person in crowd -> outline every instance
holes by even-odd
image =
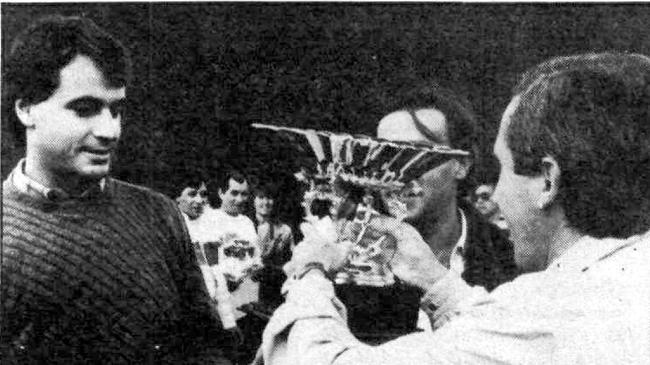
[[[405,220],[416,228],[437,258],[445,266],[456,272],[470,285],[482,286],[489,291],[501,284],[513,279],[517,274],[512,245],[503,232],[486,220],[470,205],[459,198],[463,192],[458,189],[469,175],[472,163],[472,158],[454,158],[428,171],[407,185],[401,195],[407,209]],[[391,111],[378,122],[377,137],[389,140],[416,143],[426,145],[441,145],[477,153],[475,133],[478,129],[477,120],[468,107],[455,95],[448,90],[435,86],[423,86],[396,93]],[[399,285],[385,290],[361,288],[351,285],[337,286],[337,293],[344,304],[348,307],[351,326],[356,334],[366,333],[411,331],[416,326],[425,330],[431,330],[425,312],[417,310],[420,298],[418,290],[407,285]],[[368,297],[376,298],[369,303],[378,303],[374,310],[368,304]],[[391,318],[391,321],[372,321],[376,317]],[[396,296],[402,300],[395,301]]]
[[[344,317],[328,276],[343,264],[350,244],[327,242],[312,235],[310,245],[297,245],[287,269],[290,276],[286,301],[275,313],[265,331],[262,357],[266,364],[436,364],[459,363],[486,364],[646,364],[650,362],[650,266],[650,195],[647,176],[640,174],[650,158],[650,57],[626,53],[593,53],[549,59],[525,73],[514,90],[514,96],[504,112],[493,151],[500,164],[500,173],[494,196],[508,222],[515,249],[515,259],[524,274],[488,293],[483,287],[469,285],[439,260],[414,228],[385,216],[370,222],[374,232],[396,240],[399,249],[391,262],[396,275],[424,291],[422,306],[430,313],[435,332],[412,334],[373,348],[356,340],[345,325]]]
[[[206,207],[209,208],[207,187],[204,181],[188,179],[183,185],[181,192],[176,198],[179,208],[186,218],[186,222],[193,222],[202,216]]]
[[[234,318],[243,336],[243,342],[239,348],[236,357],[231,360],[236,363],[248,363],[254,354],[259,344],[261,331],[258,318],[237,309],[248,304],[258,302],[259,298],[259,283],[252,279],[254,275],[262,266],[261,251],[257,241],[257,234],[254,223],[245,213],[250,197],[250,188],[246,177],[240,171],[232,170],[220,175],[214,187],[217,191],[220,202],[219,208],[214,210],[210,217],[210,225],[217,231],[218,263],[212,266],[215,276],[224,275],[229,286]]]
[[[26,154],[3,183],[2,256],[0,357],[3,363],[106,364],[228,363],[220,348],[220,325],[208,297],[181,213],[172,200],[147,188],[126,183],[111,177],[109,173],[119,139],[131,69],[129,53],[120,42],[87,18],[79,17],[48,16],[29,26],[13,43],[3,70],[3,101],[14,106],[16,122],[24,128]]]
[[[229,338],[225,338],[222,347],[228,357],[234,358],[238,347],[243,340],[243,335],[236,322],[232,300],[228,288],[228,283],[222,272],[215,268],[218,262],[219,237],[220,233],[217,227],[212,222],[214,211],[208,201],[207,179],[197,172],[191,172],[183,176],[180,191],[176,200],[185,220],[189,235],[194,247],[197,258],[209,295],[213,300],[224,330],[229,334]]]
[[[286,278],[282,268],[290,260],[294,242],[292,228],[278,220],[275,211],[275,201],[277,201],[277,194],[275,188],[269,184],[262,184],[253,190],[255,215],[254,222],[257,228],[258,242],[261,252],[262,263],[264,268],[255,275],[259,278],[260,286],[260,301],[274,308],[278,306],[283,300],[280,289]]]
[[[474,192],[473,203],[476,210],[481,214],[484,219],[505,231],[508,230],[507,224],[500,211],[497,203],[492,198],[495,186],[495,184],[488,183],[482,184],[477,187]]]

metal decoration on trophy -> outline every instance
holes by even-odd
[[[440,145],[389,141],[368,136],[286,127],[255,123],[252,127],[276,132],[299,150],[308,153],[313,159],[294,176],[309,187],[303,201],[308,220],[318,221],[311,213],[314,202],[327,202],[331,219],[347,218],[357,225],[356,234],[352,239],[355,244],[351,252],[348,265],[337,275],[335,281],[339,284],[351,283],[367,286],[390,286],[395,282],[389,264],[396,250],[396,240],[388,234],[380,236],[366,229],[373,216],[387,214],[401,220],[405,217],[407,206],[400,198],[408,183],[451,158],[469,156],[469,152]]]

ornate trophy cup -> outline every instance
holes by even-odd
[[[399,199],[407,183],[451,158],[469,156],[468,152],[439,145],[389,141],[365,136],[285,127],[263,124],[252,124],[254,128],[274,131],[303,151],[310,151],[313,160],[311,165],[304,166],[294,176],[308,186],[303,203],[309,220],[316,224],[318,219],[310,213],[316,202],[326,202],[329,207],[331,219],[349,218],[357,226],[358,235],[352,239],[355,244],[349,258],[349,263],[335,278],[337,284],[353,284],[379,287],[392,285],[395,281],[389,264],[396,249],[395,239],[389,235],[380,236],[367,230],[368,223],[374,215],[387,214],[402,220],[406,212],[406,205]]]

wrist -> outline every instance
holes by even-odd
[[[424,272],[420,272],[414,281],[415,286],[420,289],[423,293],[427,292],[430,288],[442,279],[449,271],[447,268],[442,267],[436,270],[429,270]]]

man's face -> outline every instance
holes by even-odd
[[[435,220],[456,197],[457,180],[458,176],[457,169],[465,167],[459,165],[459,161],[452,159],[423,174],[418,178],[410,182],[402,192],[400,200],[406,204],[407,211],[405,220],[409,222],[417,222],[421,220]],[[379,123],[377,133],[378,138],[396,141],[423,142],[431,142],[417,130],[409,113],[405,111],[399,111],[387,115]],[[416,115],[422,122],[438,139],[433,142],[448,146],[450,146],[445,117],[441,112],[435,109],[424,109],[416,111]]]
[[[177,200],[180,209],[191,219],[197,219],[202,213],[204,208],[208,201],[207,195],[208,192],[205,183],[201,183],[198,189],[193,187],[188,186],[184,188]]]
[[[272,214],[274,205],[274,199],[268,196],[261,195],[255,197],[254,202],[254,206],[257,214],[263,216],[268,216]]]
[[[225,192],[219,189],[219,195],[222,202],[221,209],[227,213],[233,215],[235,215],[243,213],[245,206],[249,198],[249,187],[247,182],[240,183],[232,179],[230,179],[228,183],[228,188]]]
[[[522,271],[528,272],[544,270],[547,256],[546,234],[548,230],[542,218],[544,213],[537,206],[536,197],[530,188],[533,177],[529,177],[515,174],[513,157],[506,140],[506,132],[511,121],[511,117],[519,102],[519,97],[514,97],[504,113],[494,147],[494,153],[500,164],[500,170],[499,179],[492,197],[499,207],[508,224],[510,231],[510,238],[514,245],[515,261]]]
[[[72,175],[87,179],[99,179],[109,172],[111,160],[121,133],[121,121],[125,98],[125,87],[116,88],[108,87],[102,74],[91,59],[85,56],[79,55],[60,71],[60,85],[49,98],[37,104],[27,105],[18,102],[19,117],[27,128],[28,152],[39,171],[51,178],[57,179]]]
[[[484,185],[479,186],[474,193],[474,205],[477,210],[485,217],[490,217],[495,214],[498,210],[498,205],[492,200],[492,196],[494,189],[492,185]]]

